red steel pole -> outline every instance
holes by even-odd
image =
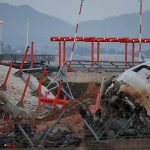
[[[6,85],[11,71],[11,69],[13,65],[13,63],[11,62],[8,70],[6,75],[4,83],[0,86],[1,91],[2,90],[6,90]]]
[[[36,110],[38,110],[40,108],[41,100],[40,101],[41,95],[41,91],[42,87],[41,89],[41,83],[39,81],[38,90],[38,95],[39,93],[38,97],[39,95],[38,100],[38,105]]]
[[[58,99],[60,94],[63,82],[62,80],[59,85],[57,95],[56,93],[55,99]]]
[[[132,46],[132,65],[134,65],[135,53],[135,43],[133,41]]]
[[[77,25],[76,23],[76,28],[73,42],[72,47],[72,48],[70,59],[69,61],[68,72],[72,71],[71,70],[71,65],[73,58],[74,51],[76,42],[77,35],[79,26],[79,22],[81,21],[78,21]],[[82,12],[83,4],[84,0],[81,0],[81,3],[79,11],[79,20]]]
[[[23,104],[23,102],[26,92],[27,88],[29,84],[30,78],[30,73],[28,77],[29,78],[27,78],[24,90],[22,94],[22,96],[20,100]]]
[[[27,46],[26,50],[23,57],[22,62],[20,66],[19,73],[21,73],[24,65],[25,60],[27,56],[29,50],[29,46]]]
[[[31,48],[30,61],[31,66],[29,67],[33,67],[34,61],[34,42],[32,40],[31,44]]]
[[[10,63],[10,64],[6,77],[4,82],[3,84],[5,87],[8,80],[12,67],[13,63]]]
[[[100,43],[98,41],[97,46],[97,62],[100,63]]]
[[[38,106],[37,106],[37,110],[40,108],[41,101],[40,99],[42,95],[42,82],[46,73],[46,67],[45,66],[41,78],[40,78],[39,84],[37,89],[38,95],[39,97],[38,97]],[[44,105],[44,104],[43,104]],[[44,107],[44,106],[43,107]]]
[[[91,45],[91,63],[93,66],[94,62],[94,42],[92,42]]]
[[[40,87],[41,88],[40,86],[42,85],[42,84],[45,74],[46,74],[46,70],[47,70],[45,66],[41,77],[39,82],[38,89],[38,93],[42,92],[41,91]]]
[[[126,41],[125,46],[125,67],[127,67],[128,57],[128,43]]]
[[[65,105],[67,102],[66,97],[65,95],[64,99],[60,99],[52,98],[42,97],[40,98],[40,102],[47,103],[52,103],[54,106],[58,104],[63,105]]]
[[[61,66],[61,42],[59,40],[59,51],[58,58],[59,56],[58,60],[58,64],[60,68]]]
[[[67,62],[66,61],[66,42],[64,40],[63,47],[63,63]]]

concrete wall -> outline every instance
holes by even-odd
[[[81,83],[92,82],[96,82],[100,83],[101,81],[101,77],[104,76],[108,78],[109,78],[113,75],[120,74],[118,73],[114,73],[110,72],[112,73],[108,72],[103,73],[89,72],[83,72],[77,71],[79,72],[72,72],[68,73],[68,81],[71,82]]]

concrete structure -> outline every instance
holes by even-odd
[[[90,82],[101,83],[102,76],[104,76],[108,79],[114,75],[117,75],[121,72],[113,72],[115,73],[109,72],[98,73],[94,72],[83,72],[77,71],[79,72],[69,72],[68,75],[68,81],[74,83],[88,83]]]
[[[34,63],[41,63],[41,61],[46,62],[50,62],[50,63],[55,61],[55,60],[57,56],[55,55],[50,55],[44,54],[42,55],[38,54],[34,54]],[[12,61],[15,62],[21,62],[23,57],[23,54],[3,54],[2,56],[1,54],[0,60],[6,62]],[[30,60],[30,55],[28,55],[26,59],[26,60],[29,64]]]

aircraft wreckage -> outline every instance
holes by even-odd
[[[100,108],[96,110],[92,114],[90,108],[91,104],[88,102],[80,107],[80,112],[85,123],[85,131],[88,137],[94,136],[96,140],[103,139],[127,138],[135,138],[150,137],[150,62],[146,62],[127,70],[118,76],[114,76],[110,79],[104,82],[101,91],[102,91],[100,100],[101,106]]]
[[[107,80],[102,76],[101,86],[96,102],[92,99],[83,100],[70,106],[68,104],[67,108],[62,109],[62,107],[56,105],[56,110],[62,110],[53,124],[49,126],[43,131],[39,131],[32,126],[31,120],[35,120],[38,115],[36,108],[38,107],[37,100],[33,95],[34,101],[29,98],[31,98],[28,94],[27,96],[30,100],[27,104],[25,101],[23,109],[17,105],[16,99],[13,99],[14,96],[8,97],[10,89],[16,89],[9,85],[6,91],[1,91],[0,106],[0,111],[2,115],[4,113],[12,116],[11,121],[11,126],[8,134],[1,134],[0,138],[1,140],[1,148],[16,147],[58,147],[79,146],[82,139],[86,140],[93,139],[97,141],[105,139],[138,138],[144,138],[150,137],[150,96],[149,98],[150,90],[150,62],[146,62],[127,70],[124,72]],[[59,123],[62,118],[63,118],[65,113],[72,110],[73,107],[78,109],[82,118],[84,126],[84,137],[78,136],[74,133],[73,129],[71,129]],[[49,115],[54,111],[51,108],[50,104],[46,104],[47,109],[51,110],[48,115]],[[16,83],[20,83],[20,77],[15,80]],[[28,110],[32,107],[34,108],[34,112]],[[62,89],[62,85],[59,88],[60,91]],[[3,119],[7,120],[6,115]],[[12,71],[13,75],[16,70],[15,70]],[[12,79],[16,77],[11,76]],[[11,82],[15,81],[10,79]],[[62,99],[62,103],[63,101],[66,99]],[[42,116],[42,120],[43,118],[46,116]]]

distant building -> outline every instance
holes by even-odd
[[[3,22],[4,21],[0,20],[0,54],[2,54],[2,28]]]

